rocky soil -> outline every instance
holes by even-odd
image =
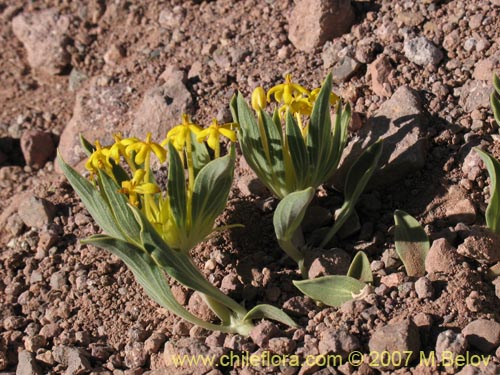
[[[478,146],[500,158],[500,142],[489,104],[493,71],[500,72],[500,2],[496,0],[397,0],[351,1],[345,0],[249,1],[134,1],[0,0],[0,229],[0,374],[211,374],[369,374],[500,373],[500,279],[488,279],[487,269],[500,261],[500,239],[484,229],[484,213],[489,197],[489,180],[484,166],[472,147]],[[357,249],[368,253],[376,279],[374,291],[361,301],[347,302],[340,309],[320,307],[293,288],[292,280],[299,278],[294,263],[285,257],[275,241],[271,217],[277,202],[255,178],[244,161],[240,158],[228,208],[219,220],[223,224],[242,223],[246,228],[226,231],[193,250],[195,261],[214,285],[250,307],[262,302],[284,308],[302,327],[294,330],[268,321],[260,322],[249,338],[203,331],[161,309],[148,298],[119,259],[99,249],[80,244],[79,239],[100,231],[54,164],[56,147],[73,166],[83,166],[78,134],[107,143],[115,131],[143,137],[149,130],[157,140],[179,122],[181,113],[189,113],[197,123],[208,125],[212,118],[229,122],[228,100],[239,89],[247,98],[257,84],[269,88],[290,72],[294,80],[308,87],[317,87],[330,70],[335,80],[334,91],[354,105],[348,152],[337,177],[319,190],[303,225],[306,236],[314,236],[317,229],[331,225],[333,212],[343,202],[338,190],[352,155],[379,137],[386,138],[381,166],[357,206],[358,220],[352,220],[334,241],[336,250],[310,256],[312,275],[343,273]],[[289,355],[339,354],[345,362],[336,366],[266,366],[257,368],[230,366],[175,367],[171,357],[177,353],[208,354],[218,358],[229,351]],[[426,264],[427,276],[417,279],[408,278],[394,250],[393,210],[402,209],[419,218],[433,242]],[[346,362],[349,353],[356,350],[366,353],[384,351],[414,351],[406,367],[374,366],[368,355],[358,368]],[[439,366],[445,352],[491,355],[489,365]],[[174,284],[175,297],[197,315],[209,319],[213,317],[198,295]],[[418,351],[427,356],[436,352],[435,365],[419,362]]]

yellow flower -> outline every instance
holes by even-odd
[[[119,192],[129,195],[129,202],[133,205],[137,207],[139,203],[138,198],[138,194],[155,194],[161,191],[158,186],[152,183],[148,182],[144,182],[144,177],[146,173],[143,169],[138,169],[134,174],[132,180],[124,181],[122,183],[122,187]]]
[[[188,115],[184,114],[182,116],[182,123],[173,127],[167,134],[167,138],[161,143],[163,147],[171,141],[172,141],[175,148],[179,151],[183,149],[191,132],[196,135],[202,130],[199,126],[191,122]]]
[[[266,95],[264,90],[261,86],[257,86],[254,90],[252,94],[251,101],[252,108],[256,111],[260,109],[264,109],[266,106]]]
[[[290,106],[293,100],[298,96],[303,95],[308,96],[309,92],[307,89],[300,85],[292,82],[291,74],[285,74],[285,83],[277,85],[270,89],[267,94],[267,101],[270,102],[271,100],[271,96],[274,95],[275,100],[279,103],[283,102],[285,105]]]
[[[216,119],[212,119],[212,123],[209,127],[204,129],[197,134],[197,141],[202,143],[204,139],[207,139],[207,143],[210,148],[215,151],[219,148],[219,137],[223,136],[227,138],[233,142],[236,142],[236,134],[233,128],[237,126],[236,123],[230,123],[219,125]]]
[[[309,100],[312,106],[316,100],[321,88],[317,88],[313,90],[312,90],[309,96]],[[340,99],[340,97],[332,92],[333,93],[330,93],[329,101],[332,106],[336,105],[337,103]]]
[[[100,170],[104,170],[107,174],[111,173],[112,167],[111,163],[109,161],[109,149],[101,146],[100,142],[96,140],[95,143],[96,148],[94,152],[90,155],[84,167],[93,174]]]
[[[163,147],[158,144],[151,141],[151,133],[148,133],[145,141],[137,141],[130,144],[126,147],[126,154],[129,155],[134,151],[137,153],[134,160],[136,164],[143,164],[148,157],[151,152],[155,154],[162,164],[166,159],[166,151]]]
[[[113,135],[115,142],[110,148],[108,157],[113,159],[118,164],[121,156],[127,156],[126,152],[126,148],[130,145],[135,143],[139,141],[138,139],[134,137],[123,139],[121,138],[121,134],[118,133]]]

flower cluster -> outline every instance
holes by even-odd
[[[90,155],[85,165],[90,174],[91,181],[102,171],[115,180],[120,187],[119,192],[126,196],[130,204],[140,209],[159,232],[167,243],[174,248],[185,249],[188,245],[185,241],[189,235],[175,230],[175,220],[171,207],[171,203],[166,194],[162,193],[151,172],[151,158],[155,157],[162,163],[166,162],[169,143],[173,146],[173,150],[177,151],[182,166],[186,165],[188,172],[186,195],[187,212],[191,209],[191,197],[196,176],[193,158],[194,153],[207,151],[199,148],[206,139],[209,148],[213,150],[216,159],[220,157],[220,138],[224,137],[233,142],[237,141],[235,130],[237,125],[233,123],[220,124],[214,119],[209,127],[203,129],[191,121],[188,115],[183,114],[181,123],[173,127],[167,134],[165,139],[159,143],[153,142],[151,133],[147,133],[145,141],[134,137],[122,138],[120,134],[114,134],[114,143],[109,146],[103,147],[97,139],[94,150]],[[124,173],[115,173],[117,167]],[[126,167],[119,167],[123,161]],[[129,169],[130,173],[124,172]]]

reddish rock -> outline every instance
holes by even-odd
[[[50,223],[55,215],[56,208],[49,201],[33,196],[21,202],[19,206],[18,213],[21,218],[27,227],[41,228]]]
[[[500,343],[500,324],[493,320],[481,319],[477,319],[466,326],[462,331],[462,333],[465,337],[468,343],[485,353],[488,353],[497,348]]]
[[[21,148],[26,164],[37,169],[43,167],[46,162],[55,153],[55,146],[51,134],[46,132],[35,130],[28,130],[23,133],[20,140]]]
[[[479,226],[472,226],[470,234],[465,240],[457,249],[458,253],[464,256],[475,259],[480,262],[491,264],[500,261],[500,236],[490,231],[488,228]]]
[[[459,263],[460,257],[456,250],[453,246],[449,244],[447,240],[443,238],[441,238],[434,241],[433,242],[425,261],[425,268],[428,273],[444,273],[449,274],[453,272],[455,268]]]
[[[52,75],[59,74],[70,63],[70,56],[65,47],[68,41],[66,34],[71,20],[67,16],[61,15],[54,9],[48,9],[43,11],[32,13],[23,13],[15,17],[12,21],[12,28],[15,35],[24,45],[26,49],[28,62],[31,67]]]
[[[389,76],[393,70],[388,57],[384,55],[380,55],[378,58],[368,65],[368,72],[371,77],[371,89],[376,95],[384,97],[388,97],[392,95],[392,87],[388,81]]]
[[[323,45],[326,41],[340,36],[349,31],[354,21],[355,16],[350,0],[300,0],[296,2],[289,21],[289,38],[296,48],[303,51],[308,52],[319,46]]]

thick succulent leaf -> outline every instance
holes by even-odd
[[[232,310],[241,317],[245,315],[246,311],[238,304],[233,300],[225,295],[205,279],[200,272],[192,262],[188,253],[172,250],[165,242],[156,231],[152,225],[139,210],[134,209],[134,213],[137,220],[141,226],[141,232],[143,247],[151,256],[154,261],[168,274],[179,282],[187,287],[198,291],[219,302]]]
[[[167,192],[172,213],[177,226],[181,231],[185,231],[187,224],[187,207],[186,186],[186,182],[184,170],[181,160],[177,152],[172,143],[168,143],[168,148],[169,168],[168,173]]]
[[[495,233],[500,234],[500,185],[498,185],[498,177],[500,174],[500,162],[487,153],[478,148],[474,148],[482,159],[486,166],[490,177],[490,199],[485,213],[486,221],[488,228]]]
[[[326,276],[313,279],[297,281],[293,281],[294,284],[301,292],[317,301],[321,302],[329,306],[340,307],[345,302],[354,299],[366,286],[366,284],[352,277],[339,275],[334,275],[332,276]]]
[[[344,203],[338,211],[333,227],[329,231],[320,246],[324,247],[334,236],[352,213],[359,198],[372,176],[378,164],[382,152],[383,144],[381,139],[367,148],[351,167],[347,175],[344,191]]]
[[[492,93],[490,98],[491,100],[491,104],[496,122],[499,127],[500,125],[500,78],[495,74],[494,73],[493,82],[495,91]]]
[[[192,230],[201,232],[206,231],[211,232],[215,220],[218,215],[222,213],[226,205],[233,178],[235,155],[234,145],[233,144],[228,155],[214,160],[208,163],[199,173],[195,180],[193,189],[192,202]]]
[[[315,177],[314,181],[318,180],[318,174],[324,173],[324,163],[328,160],[332,146],[330,108],[330,96],[332,89],[332,75],[330,72],[327,76],[321,88],[317,98],[314,104],[310,119],[307,141],[309,160],[311,166],[316,166],[316,170],[312,172]]]
[[[205,143],[203,142],[198,142],[194,133],[190,133],[192,148],[192,159],[193,163],[194,175],[196,176],[203,167],[210,162],[211,158]]]
[[[268,156],[268,152],[264,149],[268,139],[263,139],[259,129],[259,125],[255,116],[242,95],[239,92],[236,101],[237,117],[239,121],[240,128],[238,132],[238,138],[241,149],[246,161],[259,178],[275,195],[279,196],[280,192],[273,185],[272,165],[269,165]]]
[[[105,173],[99,170],[99,177],[103,190],[114,216],[114,220],[120,227],[125,238],[137,244],[140,242],[140,227],[135,218],[127,202],[125,195],[118,192],[119,187],[113,179]]]
[[[287,110],[286,125],[286,135],[292,163],[295,171],[296,181],[296,185],[301,188],[305,185],[307,176],[311,173],[309,166],[307,151],[303,136],[296,122],[291,113]]]
[[[394,214],[395,224],[395,241],[396,251],[404,266],[409,277],[410,276],[421,276],[425,275],[425,262],[430,246],[428,237],[424,230],[418,221],[410,215],[405,212],[397,209]]]
[[[217,330],[223,329],[223,327],[206,322],[191,314],[181,305],[177,301],[173,295],[163,272],[151,258],[149,254],[142,249],[127,242],[112,237],[101,235],[95,235],[81,242],[94,245],[109,251],[119,257],[133,273],[137,281],[151,298],[166,309],[192,323],[208,329]]]
[[[284,157],[283,136],[281,126],[278,129],[277,125],[269,115],[265,111],[260,111],[263,122],[269,153],[269,160],[268,165],[271,169],[274,180],[273,185],[285,185],[285,166]]]
[[[117,238],[123,239],[125,238],[121,230],[115,221],[115,218],[107,200],[101,194],[93,184],[92,184],[66,163],[62,158],[60,154],[58,154],[57,159],[60,167],[66,177],[97,224],[103,229],[105,233]]]
[[[282,323],[287,325],[291,327],[299,327],[285,312],[278,308],[270,305],[265,304],[261,304],[256,306],[249,311],[245,316],[243,320],[251,321],[252,320],[265,318],[274,320]]]
[[[333,130],[333,139],[328,162],[324,169],[328,171],[325,175],[324,180],[328,180],[334,173],[336,171],[347,142],[348,128],[351,117],[351,108],[349,102],[343,108],[341,102],[338,102],[335,119],[335,124]]]
[[[373,275],[371,269],[369,260],[366,254],[362,251],[358,251],[358,252],[353,259],[346,275],[359,280],[365,283],[373,283]]]
[[[237,95],[233,95],[230,101],[229,105],[231,114],[232,114],[233,122],[240,124],[239,123],[239,119],[237,105]]]

